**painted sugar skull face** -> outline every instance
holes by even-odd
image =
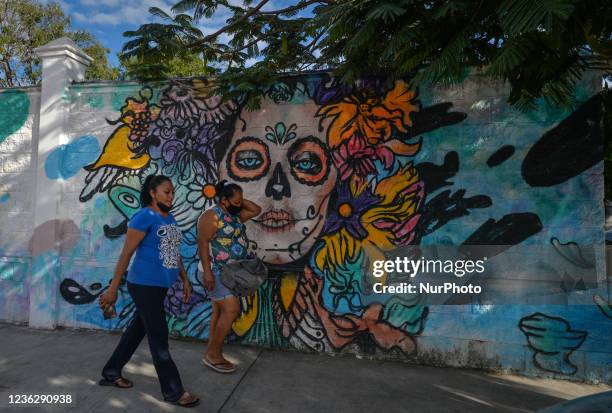
[[[254,112],[243,111],[240,117],[246,123],[244,128],[237,127],[220,166],[220,178],[236,182],[242,186],[244,197],[261,205],[262,213],[246,223],[249,236],[260,258],[271,264],[282,264],[294,261],[305,255],[315,242],[323,227],[331,192],[336,180],[337,172],[324,139],[325,131],[319,131],[318,119],[314,118],[317,108],[315,104],[277,104],[267,99],[262,102],[261,110]]]

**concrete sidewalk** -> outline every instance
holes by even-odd
[[[135,387],[127,390],[97,386],[99,372],[120,337],[106,332],[62,330],[50,331],[35,330],[0,323],[0,412],[50,411],[55,412],[183,412],[288,412],[363,412],[531,412],[580,396],[611,390],[608,386],[592,386],[561,381],[528,379],[515,376],[498,376],[475,371],[417,366],[401,363],[360,360],[353,358],[271,351],[239,346],[228,346],[226,353],[239,367],[237,373],[226,375],[216,373],[201,365],[200,358],[205,344],[171,340],[171,351],[186,388],[200,395],[202,403],[194,409],[184,409],[163,402],[147,343],[143,342],[123,374],[135,382]],[[9,394],[70,394],[76,400],[73,407],[8,407],[7,401]]]

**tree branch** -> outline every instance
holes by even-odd
[[[273,11],[263,12],[259,13],[262,15],[279,15],[289,13],[294,11],[299,10],[312,4],[321,3],[328,4],[332,4],[335,2],[332,0],[302,0],[295,5],[286,8]]]
[[[9,61],[5,60],[4,59],[1,63],[4,68],[4,69],[6,76],[5,83],[7,88],[8,86],[9,88],[14,86],[13,77],[14,76],[12,70],[10,66]]]
[[[262,0],[257,6],[251,9],[245,14],[232,23],[221,28],[215,32],[193,43],[190,47],[196,47],[218,37],[221,34],[229,30],[255,14],[270,0]]]

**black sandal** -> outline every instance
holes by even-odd
[[[119,379],[113,380],[108,380],[104,378],[101,379],[98,384],[101,386],[111,386],[123,389],[128,389],[132,387],[133,387],[133,383],[129,380],[122,377],[117,378]]]
[[[177,401],[173,401],[169,403],[171,403],[178,406],[188,408],[194,407],[198,405],[200,401],[199,397],[190,393],[185,391]],[[181,400],[185,394],[189,395],[188,400],[183,402],[181,402]]]

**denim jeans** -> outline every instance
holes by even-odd
[[[146,334],[151,354],[160,384],[164,400],[169,401],[176,401],[180,398],[184,391],[178,370],[169,353],[168,332],[164,302],[168,288],[127,283],[127,287],[135,305],[135,312],[132,320],[124,332],[115,350],[103,369],[102,376],[108,380],[115,380],[121,377],[121,370],[130,359]]]

